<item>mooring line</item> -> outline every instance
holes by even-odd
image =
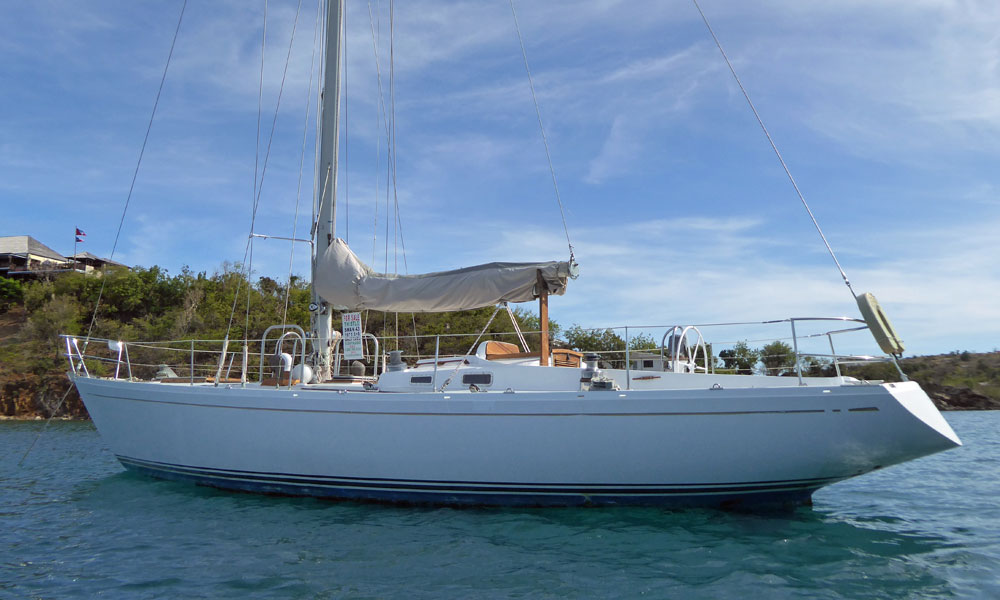
[[[57,405],[55,409],[46,421],[43,427],[36,435],[29,447],[21,458],[18,463],[18,467],[20,467],[28,455],[34,447],[53,419],[59,411],[64,402],[73,388],[72,382],[71,384],[67,389],[59,403]]]

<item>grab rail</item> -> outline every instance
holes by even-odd
[[[67,349],[67,358],[69,359],[71,370],[74,374],[79,374],[81,367],[85,377],[91,377],[84,361],[84,356],[79,347],[77,338],[63,335]],[[76,355],[77,363],[74,360],[74,350]]]
[[[296,346],[299,345],[301,364],[306,365],[306,336],[304,330],[299,326],[294,324],[270,325],[261,336],[261,349],[259,363],[259,381],[263,383],[264,363],[264,357],[269,333],[277,328],[284,332],[276,339],[275,356],[280,355],[283,342],[287,337],[298,337],[293,346],[291,355],[294,356],[296,351]],[[294,365],[289,367],[289,388],[291,385],[291,369]],[[277,378],[278,384],[282,381],[280,373]],[[193,346],[192,348],[192,361],[193,359]]]
[[[380,356],[382,360],[382,372],[385,372],[385,357],[380,352],[380,346],[378,338],[372,334],[368,333],[362,333],[362,339],[371,339],[375,346],[375,350],[373,354],[373,375],[377,377],[379,375],[378,368],[378,363]],[[343,337],[340,337],[334,345],[334,352],[335,356],[333,373],[340,374],[342,355],[341,348],[343,344]]]

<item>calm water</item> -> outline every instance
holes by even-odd
[[[815,494],[815,506],[780,515],[747,515],[704,510],[614,509],[456,510],[405,508],[235,494],[124,474],[89,423],[53,422],[20,468],[16,464],[43,424],[0,422],[0,598],[750,598],[1000,598],[1000,412],[947,414],[966,446],[828,488]]]

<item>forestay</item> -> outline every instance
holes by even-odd
[[[444,312],[473,309],[504,302],[526,302],[538,298],[537,275],[540,271],[550,294],[562,295],[565,291],[568,278],[576,276],[576,265],[566,261],[557,261],[530,263],[490,263],[449,271],[412,275],[402,275],[378,273],[362,262],[342,239],[334,240],[317,262],[313,282],[314,288],[320,296],[336,308],[354,310],[366,309],[393,312]]]

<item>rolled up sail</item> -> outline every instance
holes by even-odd
[[[336,308],[352,310],[366,309],[391,312],[445,312],[480,308],[502,302],[525,302],[537,298],[536,281],[539,270],[550,294],[562,295],[565,291],[568,277],[575,277],[576,266],[564,261],[529,263],[490,263],[449,271],[412,275],[385,274],[376,272],[358,258],[343,240],[335,238],[323,255],[317,260],[313,283],[314,288],[321,297]]]

